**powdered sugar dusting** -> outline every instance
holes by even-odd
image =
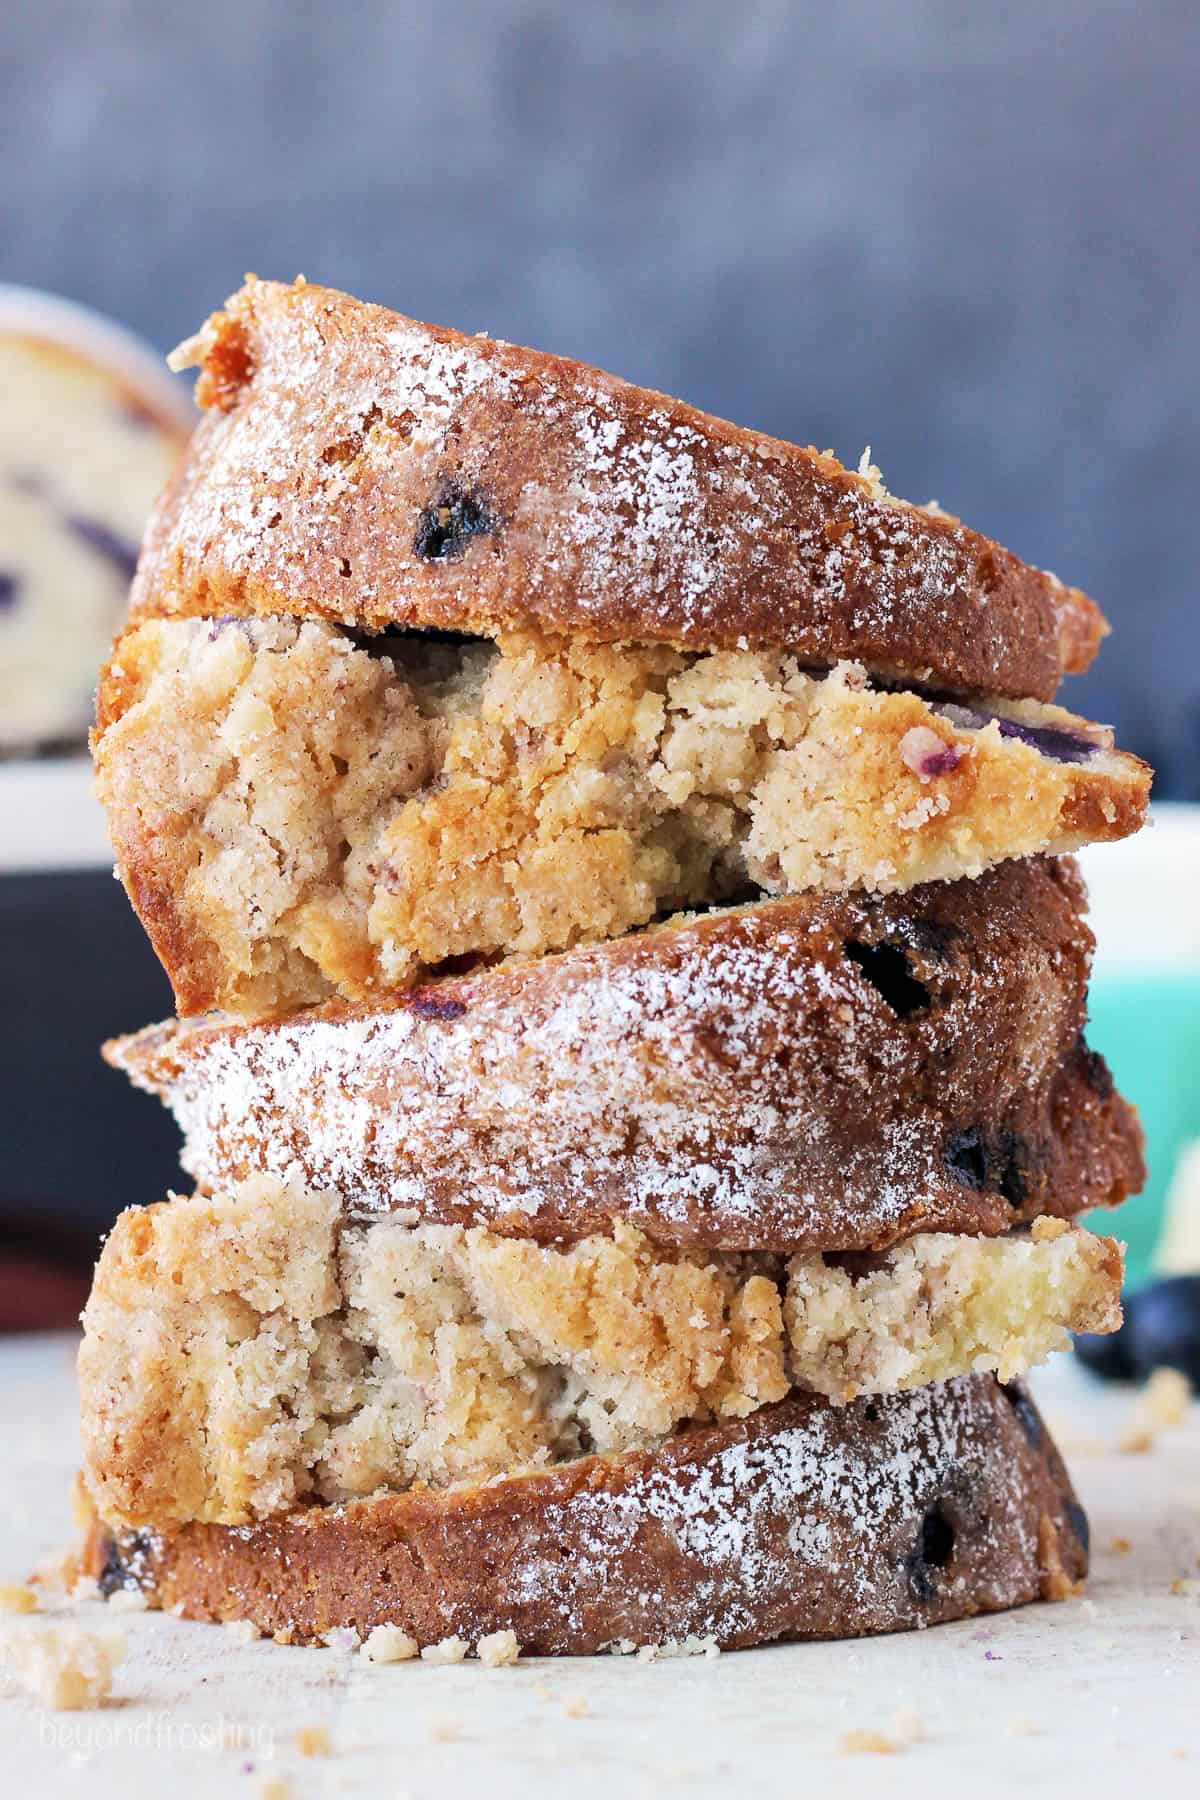
[[[831,1410],[814,1408],[798,1426],[750,1435],[694,1465],[654,1464],[618,1491],[576,1493],[568,1503],[547,1508],[546,1541],[578,1540],[578,1559],[565,1579],[559,1562],[532,1554],[516,1574],[513,1601],[544,1604],[555,1598],[570,1629],[584,1624],[574,1596],[598,1583],[620,1582],[651,1521],[664,1533],[691,1576],[686,1594],[640,1593],[636,1603],[668,1608],[670,1634],[712,1635],[721,1641],[751,1629],[813,1576],[863,1623],[884,1610],[903,1571],[885,1546],[898,1542],[907,1549],[918,1540],[922,1515],[944,1490],[962,1489],[965,1466],[989,1494],[990,1516],[979,1521],[996,1557],[1011,1555],[1013,1588],[1026,1576],[1036,1548],[1036,1524],[1023,1500],[1021,1475],[996,1440],[977,1378],[964,1378],[876,1403],[876,1429],[861,1437]]]
[[[977,890],[983,918],[958,931],[956,954],[922,964],[931,997],[928,1023],[898,1019],[844,954],[843,940],[880,930],[860,903],[776,902],[422,991],[450,1002],[397,1005],[371,1014],[316,1013],[257,1027],[215,1023],[157,1029],[117,1046],[113,1058],[170,1104],[185,1134],[184,1164],[203,1186],[218,1189],[256,1169],[337,1191],[353,1213],[393,1209],[418,1217],[466,1220],[546,1237],[599,1228],[615,1209],[662,1241],[716,1241],[731,1249],[880,1243],[922,1215],[927,1230],[946,1201],[945,1141],[985,1117],[1016,1119],[1032,1144],[1052,1136],[1054,1084],[1078,1031],[1086,972],[1085,931],[1071,903],[1034,867],[1000,871]],[[883,903],[901,941],[920,942],[923,913],[899,899]],[[981,1073],[975,1047],[986,1035],[995,1053]]]

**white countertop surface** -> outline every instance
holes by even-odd
[[[1087,1598],[885,1639],[787,1646],[696,1660],[640,1664],[630,1659],[522,1662],[514,1668],[371,1666],[351,1654],[235,1642],[226,1631],[149,1614],[112,1614],[94,1600],[66,1615],[88,1627],[121,1627],[129,1643],[109,1704],[96,1711],[50,1713],[0,1674],[0,1763],[10,1795],[116,1797],[258,1796],[273,1777],[296,1796],[385,1795],[394,1800],[486,1795],[488,1800],[633,1800],[660,1795],[855,1796],[963,1797],[1025,1791],[1066,1800],[1200,1795],[1200,1407],[1141,1456],[1115,1449],[1135,1402],[1127,1391],[1099,1389],[1066,1364],[1044,1372],[1037,1390],[1093,1521],[1093,1573]],[[76,1464],[71,1338],[0,1339],[0,1381],[7,1453],[0,1478],[0,1582],[22,1580],[36,1561],[70,1541],[70,1485]],[[898,1712],[918,1714],[926,1736],[893,1755],[846,1755],[838,1746],[847,1731],[887,1731]],[[323,1724],[334,1746],[329,1757],[300,1757],[293,1734]],[[51,1621],[2,1617],[0,1628],[13,1634]]]

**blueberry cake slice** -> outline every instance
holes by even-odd
[[[279,619],[147,620],[121,638],[101,679],[94,753],[122,878],[173,983],[180,1012],[278,1013],[335,996],[363,1002],[401,991],[445,966],[544,953],[617,937],[667,912],[757,894],[904,890],[922,882],[973,877],[1002,861],[1124,836],[1143,821],[1151,772],[1114,748],[1107,730],[1038,702],[954,702],[873,681],[860,664],[815,673],[781,651],[681,651],[661,646],[595,645],[522,633],[496,641],[433,641],[425,634],[364,643],[330,624]]]
[[[767,438],[569,360],[420,323],[323,287],[250,280],[174,359],[201,367],[196,395],[207,415],[150,528],[134,599],[145,612],[292,614],[379,632],[400,626],[446,629],[494,638],[514,630],[699,650],[787,649],[805,663],[861,662],[877,675],[906,677],[956,693],[1051,700],[1062,674],[1087,667],[1106,626],[1087,598],[932,507],[912,507],[887,494],[872,467],[853,474],[830,455]]]
[[[989,1370],[1009,1381],[1069,1341],[1070,1331],[1109,1332],[1120,1324],[1121,1251],[1115,1241],[1048,1218],[1002,1239],[922,1232],[880,1254],[661,1251],[630,1225],[553,1248],[475,1228],[408,1224],[398,1217],[345,1221],[338,1196],[260,1175],[221,1195],[182,1197],[122,1213],[105,1245],[85,1315],[80,1361],[85,1479],[101,1518],[126,1527],[175,1526],[196,1520],[240,1526],[313,1501],[333,1505],[420,1485],[434,1490],[601,1453],[653,1448],[687,1425],[747,1416],[800,1390],[839,1406]]]
[[[171,1107],[184,1134],[183,1166],[210,1193],[255,1174],[301,1173],[310,1186],[338,1191],[348,1215],[389,1213],[555,1243],[629,1223],[662,1247],[738,1250],[881,1249],[914,1231],[1002,1233],[1036,1217],[1116,1204],[1143,1182],[1140,1127],[1083,1035],[1092,947],[1082,883],[1072,862],[1039,859],[1003,864],[974,882],[927,885],[896,896],[803,896],[679,917],[606,944],[420,984],[391,1004],[368,1008],[332,1003],[270,1022],[214,1018],[155,1026],[106,1047],[108,1060]]]
[[[1074,1593],[1087,1570],[1087,1521],[1039,1414],[1020,1383],[976,1375],[884,1399],[863,1399],[841,1408],[799,1392],[743,1418],[689,1426],[648,1449],[582,1456],[554,1467],[286,1512],[252,1525],[118,1526],[90,1519],[83,1562],[105,1594],[133,1593],[184,1618],[248,1621],[285,1643],[385,1641],[388,1653],[410,1655],[426,1645],[461,1651],[498,1631],[511,1632],[526,1654],[585,1654],[650,1646],[685,1652],[739,1648],[781,1639],[850,1637],[920,1627]]]

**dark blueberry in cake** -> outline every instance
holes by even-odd
[[[407,1002],[409,1009],[419,1017],[434,1020],[451,1021],[463,1016],[468,1010],[466,1003],[458,999],[440,996],[435,992],[419,991],[410,995]]]
[[[990,1187],[997,1190],[1015,1209],[1023,1206],[1028,1196],[1029,1151],[1023,1139],[1011,1132],[1001,1132],[995,1140],[988,1140],[977,1128],[970,1128],[950,1140],[943,1154],[949,1173],[965,1186],[977,1191]]]
[[[20,585],[20,581],[15,575],[0,569],[0,612],[7,611],[16,605]]]
[[[1084,1078],[1091,1089],[1101,1100],[1109,1100],[1116,1090],[1113,1078],[1104,1057],[1089,1047],[1081,1030],[1077,1040],[1076,1051],[1080,1061]]]
[[[1035,1449],[1041,1445],[1045,1436],[1045,1431],[1040,1415],[1027,1390],[1021,1382],[1015,1380],[1002,1385],[1002,1391],[1009,1402],[1027,1440]]]
[[[1125,1300],[1126,1324],[1116,1332],[1108,1334],[1080,1333],[1074,1337],[1075,1353],[1081,1363],[1099,1378],[1116,1382],[1132,1382],[1137,1379],[1138,1369],[1133,1357],[1131,1337],[1127,1327],[1130,1302]]]
[[[136,1563],[143,1560],[152,1547],[150,1538],[145,1533],[136,1532],[122,1535],[121,1540],[111,1533],[106,1536],[104,1559],[96,1580],[101,1593],[105,1598],[122,1589],[137,1589],[140,1585],[135,1567]]]
[[[67,527],[78,539],[100,555],[111,561],[126,580],[132,580],[138,559],[138,548],[101,522],[82,515],[67,515],[64,521]]]
[[[866,979],[899,1019],[927,1009],[931,1002],[930,990],[913,974],[907,953],[902,947],[889,943],[867,944],[849,940],[844,947],[845,956],[858,967]]]
[[[1065,1498],[1063,1504],[1065,1518],[1072,1532],[1085,1555],[1090,1551],[1090,1527],[1088,1517],[1082,1506],[1073,1498]]]
[[[998,722],[1001,736],[1016,739],[1029,745],[1050,760],[1065,763],[1083,763],[1097,753],[1098,747],[1088,739],[1077,734],[1057,727],[1034,727],[1001,717]]]
[[[931,959],[944,962],[951,956],[955,940],[961,936],[961,931],[957,926],[928,919],[920,920],[904,920],[900,928],[905,939],[912,949]]]
[[[1003,1197],[1015,1208],[1023,1206],[1028,1196],[1028,1150],[1024,1141],[1015,1134],[1006,1132],[1001,1135],[996,1147],[997,1184]]]
[[[937,1573],[949,1564],[955,1548],[956,1530],[940,1504],[935,1504],[924,1514],[915,1544],[906,1561],[910,1586],[917,1599],[927,1602],[935,1598]]]
[[[1200,1277],[1199,1273],[1164,1278],[1139,1291],[1128,1307],[1126,1323],[1121,1334],[1130,1337],[1132,1358],[1140,1375],[1147,1376],[1156,1368],[1169,1367],[1182,1372],[1196,1389],[1200,1389]]]
[[[413,548],[415,556],[427,561],[447,561],[463,555],[470,539],[495,532],[500,524],[479,496],[470,493],[457,482],[451,481],[443,485],[420,516]]]
[[[244,636],[251,644],[257,648],[261,640],[259,621],[239,616],[225,615],[212,621],[209,626],[208,635],[210,641],[215,641],[231,630],[235,630]]]
[[[939,705],[935,709],[952,723],[964,729],[981,730],[993,722],[997,723],[1002,737],[1016,739],[1029,745],[1050,760],[1065,763],[1083,763],[1098,753],[1099,747],[1086,737],[1060,727],[1028,725],[987,711],[950,702]]]
[[[971,1128],[952,1139],[946,1147],[945,1160],[950,1173],[965,1186],[979,1191],[988,1183],[988,1156],[982,1136],[976,1129]]]

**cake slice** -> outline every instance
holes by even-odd
[[[1036,1409],[1021,1385],[979,1375],[840,1408],[798,1393],[747,1418],[691,1427],[652,1447],[473,1483],[300,1509],[251,1526],[192,1523],[119,1529],[92,1518],[83,1563],[107,1594],[136,1593],[184,1618],[246,1621],[287,1643],[318,1643],[332,1633],[399,1638],[406,1651],[445,1643],[448,1652],[506,1630],[526,1654],[583,1654],[648,1646],[688,1651],[738,1648],[782,1638],[839,1638],[918,1627],[1074,1593],[1087,1568],[1087,1521]]]
[[[85,1478],[102,1518],[124,1526],[249,1523],[315,1500],[333,1504],[418,1485],[440,1487],[573,1460],[582,1454],[654,1447],[686,1424],[746,1416],[800,1388],[839,1405],[986,1370],[1011,1380],[1078,1332],[1112,1331],[1120,1322],[1121,1247],[1050,1218],[1006,1239],[920,1233],[882,1254],[663,1253],[629,1225],[555,1249],[473,1228],[407,1225],[395,1217],[347,1223],[337,1197],[259,1176],[222,1196],[182,1198],[121,1214],[105,1246],[85,1313],[80,1365]]]
[[[832,457],[750,432],[566,359],[431,326],[301,281],[289,286],[251,279],[174,359],[202,368],[196,396],[208,413],[152,524],[135,587],[135,608],[147,612],[292,614],[372,631],[430,626],[490,637],[527,628],[600,642],[650,642],[694,650],[786,648],[807,662],[859,661],[879,675],[904,674],[951,692],[1051,699],[1062,674],[1088,666],[1105,626],[1092,602],[941,512],[894,500],[869,466],[849,472]]]
[[[611,943],[422,984],[386,1007],[327,1006],[266,1023],[212,1019],[156,1026],[107,1046],[108,1060],[171,1107],[184,1134],[183,1165],[206,1191],[220,1191],[252,1174],[299,1175],[312,1187],[337,1191],[349,1216],[389,1213],[555,1243],[629,1223],[662,1247],[738,1250],[879,1249],[915,1231],[1003,1233],[1040,1215],[1116,1204],[1143,1183],[1140,1127],[1082,1034],[1092,948],[1082,884],[1073,863],[1038,860],[1005,864],[974,882],[935,884],[885,898],[804,896],[678,918]]]
[[[617,937],[668,911],[758,894],[904,890],[926,881],[975,877],[1001,861],[1123,836],[1143,822],[1151,778],[1145,764],[1114,749],[1108,731],[1051,706],[986,697],[965,705],[873,683],[859,664],[811,673],[789,652],[683,652],[660,647],[601,646],[529,635],[448,645],[420,635],[365,645],[327,624],[228,619],[147,621],[125,635],[101,678],[94,755],[122,879],[174,986],[179,1011],[281,1012],[334,995],[362,1001],[397,992],[450,965],[540,954]]]

